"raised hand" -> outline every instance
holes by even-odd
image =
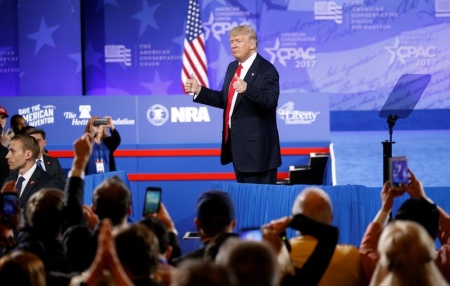
[[[193,73],[191,73],[190,76],[190,78],[186,80],[184,84],[185,92],[190,93],[198,94],[200,92],[201,88],[201,87],[198,82]]]

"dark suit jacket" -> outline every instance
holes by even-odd
[[[0,144],[0,185],[2,185],[5,179],[9,176],[10,172],[8,163],[7,162],[6,156],[8,152],[8,148],[7,148]]]
[[[276,109],[278,104],[279,92],[279,75],[275,67],[268,61],[258,54],[243,80],[247,83],[247,91],[243,94],[238,94],[231,119],[231,148],[222,142],[221,159],[221,164],[227,164],[233,161],[237,169],[242,172],[262,172],[277,168],[281,165],[281,159],[279,138],[276,117]],[[229,64],[221,92],[202,87],[201,91],[194,101],[200,103],[224,109],[225,110],[228,91],[230,83],[239,63],[235,61]]]
[[[41,189],[45,187],[53,188],[57,188],[63,191],[64,185],[51,175],[41,169],[37,167],[36,168],[26,186],[22,194],[19,198],[19,208],[24,209],[27,202],[32,195],[37,192]],[[5,183],[9,181],[16,181],[18,177],[18,171],[14,171],[5,181]]]
[[[65,184],[66,179],[65,178],[64,172],[62,168],[58,159],[47,155],[43,155],[43,159],[45,166],[47,174],[48,173],[55,177],[57,179],[64,184]]]

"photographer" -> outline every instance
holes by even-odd
[[[85,175],[116,171],[116,166],[114,156],[114,152],[121,143],[121,138],[113,123],[111,117],[107,116],[101,118],[97,116],[93,116],[88,122],[84,131],[91,134],[94,138],[94,148],[85,171]],[[106,128],[110,129],[111,136],[108,136]]]

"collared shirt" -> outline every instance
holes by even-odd
[[[36,158],[36,163],[39,164],[38,161],[39,159],[41,162],[41,164],[40,164],[43,170],[46,171],[46,169],[44,161],[42,154],[41,153],[41,157],[37,159]]]
[[[22,182],[22,186],[21,190],[17,190],[19,191],[19,198],[22,194],[22,193],[31,177],[37,167],[37,166],[35,163],[25,174],[21,175],[19,173],[18,177],[22,176],[23,178],[24,176],[24,181]],[[16,182],[17,184],[17,181]]]
[[[257,55],[256,51],[255,53],[248,58],[245,62],[239,64],[243,65],[242,66],[242,68],[239,79],[244,79],[250,67],[253,63]],[[231,129],[231,119],[233,112],[237,96],[237,92],[235,92],[233,96],[232,105],[231,103],[230,112],[228,125]]]

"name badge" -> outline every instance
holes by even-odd
[[[103,160],[97,160],[96,163],[96,169],[97,173],[103,173],[105,172],[105,168],[104,165]]]

